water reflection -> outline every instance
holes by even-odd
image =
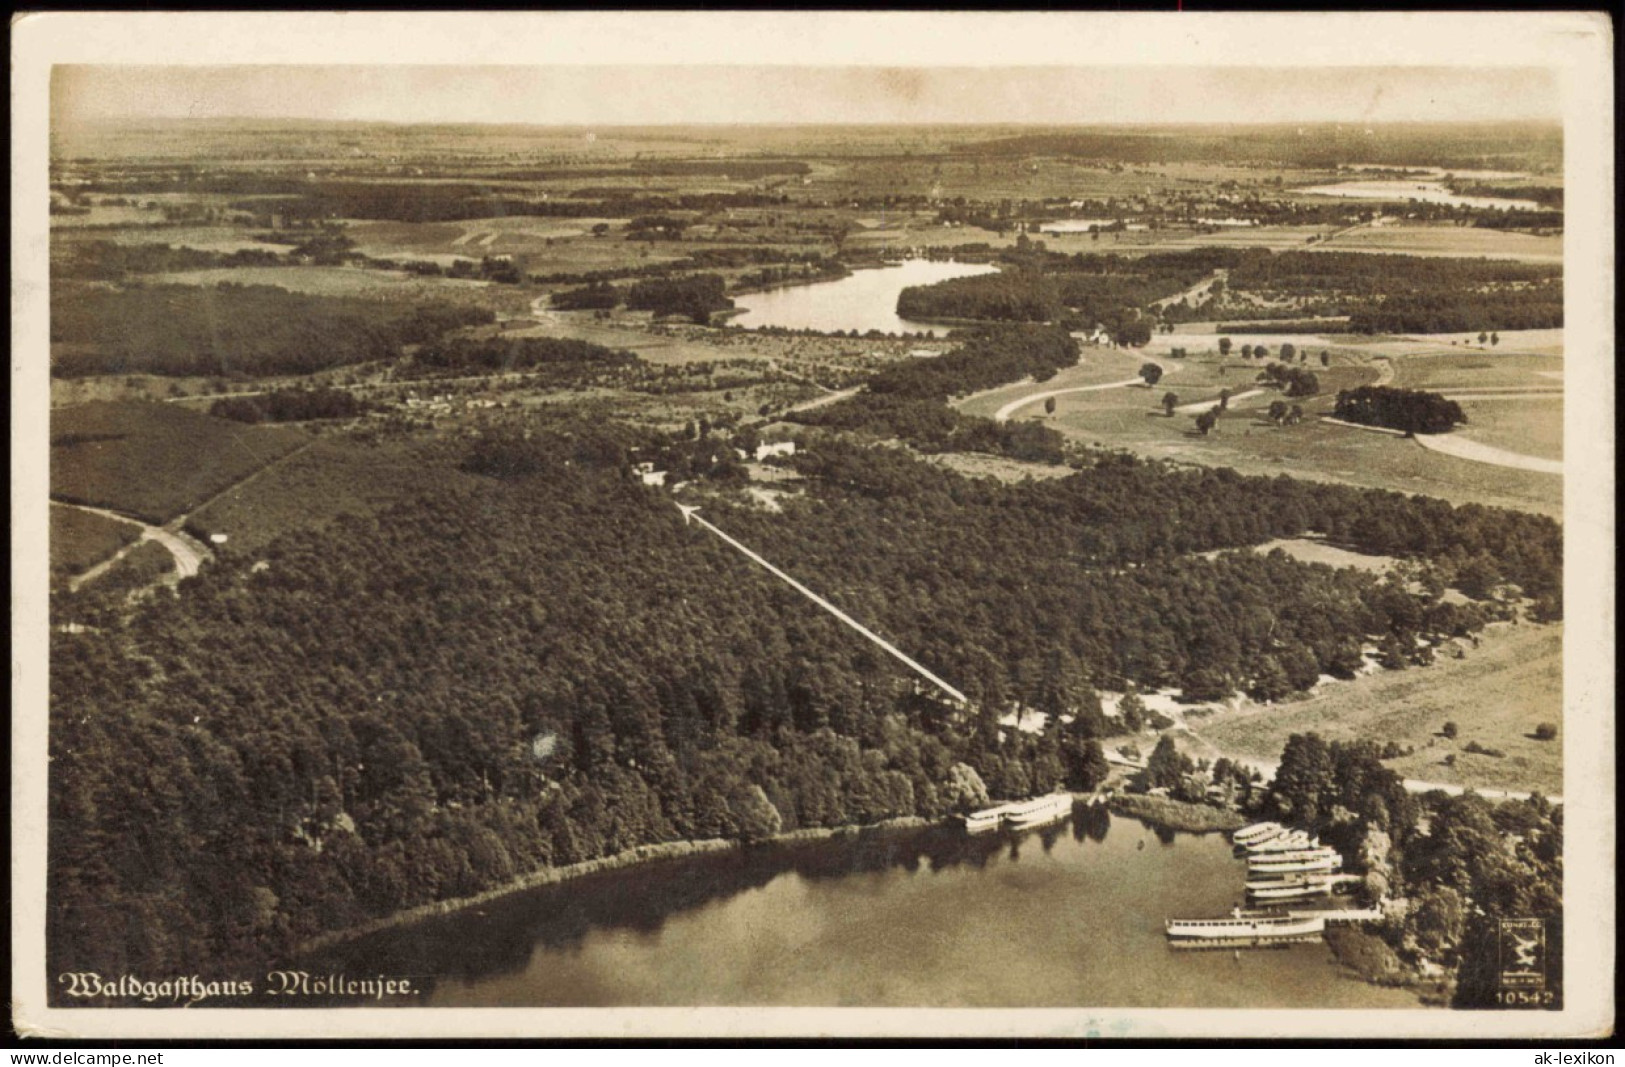
[[[1227,912],[1242,890],[1245,869],[1222,836],[1155,833],[1135,819],[1115,819],[1102,808],[1077,807],[1069,821],[1018,833],[966,834],[955,826],[852,834],[814,843],[768,846],[657,862],[518,894],[483,907],[373,937],[305,963],[312,971],[414,976],[425,991],[417,1004],[488,1006],[726,1005],[1374,1007],[1416,1005],[1413,997],[1347,979],[1320,944],[1233,959],[1170,951],[1162,929],[1166,918]]]

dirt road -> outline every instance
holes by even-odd
[[[1524,470],[1561,476],[1564,470],[1562,461],[1541,458],[1513,452],[1449,434],[1419,434],[1414,438],[1421,446],[1430,450],[1463,459],[1513,469]]]
[[[137,526],[141,532],[140,537],[107,559],[69,580],[67,589],[74,591],[103,574],[141,544],[147,541],[156,541],[169,551],[175,562],[175,580],[197,574],[204,559],[209,558],[209,550],[199,542],[175,528],[153,526],[117,512],[87,506],[55,501],[58,506],[70,507],[107,518]]]

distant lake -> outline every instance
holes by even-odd
[[[1477,208],[1508,210],[1539,210],[1541,205],[1531,200],[1490,197],[1459,196],[1451,192],[1441,181],[1405,179],[1401,180],[1357,180],[1300,189],[1303,193],[1344,198],[1395,201],[1416,201]]]
[[[748,310],[728,321],[749,328],[768,326],[822,331],[877,330],[888,333],[930,331],[947,332],[942,324],[916,323],[901,318],[896,314],[897,295],[907,286],[930,284],[948,279],[994,272],[998,269],[992,265],[918,259],[912,259],[893,266],[859,270],[840,280],[784,287],[737,297],[736,302]]]
[[[423,1004],[439,1006],[679,1006],[734,1005],[826,1006],[1418,1008],[1415,996],[1369,985],[1342,970],[1322,943],[1237,952],[1172,950],[1163,933],[1165,918],[1221,916],[1243,896],[1244,866],[1221,835],[1179,835],[1154,831],[1135,820],[1079,809],[1070,822],[1024,835],[968,836],[956,828],[936,828],[682,858],[578,879],[358,942],[310,964],[354,973],[432,976]]]

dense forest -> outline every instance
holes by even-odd
[[[348,364],[397,358],[403,345],[428,342],[460,327],[495,321],[492,311],[436,302],[403,305],[352,298],[298,294],[274,287],[223,283],[215,287],[171,286],[111,288],[57,285],[51,291],[52,374],[59,377],[133,373],[243,377],[307,373]]]
[[[372,406],[353,391],[330,388],[277,389],[260,395],[220,398],[210,406],[209,414],[245,423],[280,422],[353,418],[372,410]]]
[[[1457,974],[1454,1007],[1493,1008],[1499,962],[1496,928],[1499,919],[1562,919],[1563,812],[1539,797],[1494,805],[1478,795],[1450,796],[1440,792],[1412,796],[1396,773],[1382,765],[1375,742],[1329,743],[1311,733],[1291,736],[1264,801],[1263,812],[1314,831],[1324,842],[1338,847],[1352,868],[1364,871],[1364,891],[1372,898],[1393,897],[1406,901],[1376,929],[1383,942],[1403,956],[1441,962]],[[1385,968],[1383,951],[1365,948],[1365,970],[1377,977]],[[1561,960],[1551,960],[1546,971],[1560,989]]]
[[[612,349],[590,342],[565,338],[540,337],[528,338],[475,338],[456,337],[424,345],[414,353],[405,374],[420,376],[459,376],[473,374],[523,372],[543,375],[538,384],[558,386],[579,386],[614,377],[621,371],[643,364],[633,352]]]
[[[1400,430],[1410,434],[1446,433],[1468,420],[1459,404],[1438,393],[1387,386],[1363,386],[1355,389],[1339,391],[1334,410],[1335,417],[1360,424]]]
[[[71,609],[97,629],[52,635],[50,957],[52,968],[153,973],[275,958],[306,937],[417,904],[480,890],[540,865],[569,863],[652,841],[760,833],[953,811],[972,770],[997,797],[1092,785],[1104,769],[1093,739],[1107,732],[1096,690],[1136,683],[1280,695],[1359,666],[1362,640],[1397,634],[1409,648],[1475,628],[1498,609],[1492,602],[1457,605],[1441,597],[1446,582],[1482,592],[1502,579],[1550,597],[1560,576],[1561,533],[1549,519],[1350,488],[1171,468],[1112,454],[1067,479],[1010,486],[967,480],[893,450],[819,439],[793,457],[807,490],[780,515],[713,504],[711,518],[897,642],[972,696],[968,708],[937,704],[860,641],[719,544],[686,528],[669,500],[628,475],[636,432],[593,423],[534,430],[509,465],[490,438],[466,446],[468,467],[495,475],[482,491],[407,501],[381,514],[284,536],[258,560],[224,558],[127,619],[80,596]],[[1315,532],[1362,550],[1415,557],[1406,576],[1382,577],[1252,553],[1193,554]],[[1018,704],[1047,713],[1051,727],[1038,736],[998,730],[997,719]]]
[[[1242,313],[1251,321],[1224,327],[1232,332],[1278,332],[1296,326],[1323,333],[1328,326],[1309,317],[1349,318],[1345,329],[1354,332],[1453,332],[1465,330],[1550,328],[1563,325],[1561,266],[1491,260],[1357,253],[1282,251],[1210,247],[1138,256],[1052,253],[1022,237],[1017,248],[999,253],[1007,267],[999,273],[958,278],[902,290],[897,312],[905,318],[1062,323],[1074,329],[1104,326],[1119,344],[1143,344],[1150,336],[1149,304],[1192,287],[1218,270],[1228,272],[1215,300],[1195,305],[1175,300],[1155,315],[1171,323]],[[1225,303],[1226,292],[1265,297],[1273,303]],[[1265,326],[1272,317],[1285,321]]]
[[[1076,341],[1063,328],[1025,325],[959,331],[952,335],[958,346],[943,356],[895,363],[872,376],[862,393],[828,406],[787,415],[787,419],[805,425],[866,432],[880,437],[899,438],[926,452],[965,451],[1007,455],[1022,460],[1057,463],[1064,458],[1064,437],[1056,430],[1030,423],[1002,423],[963,414],[947,405],[949,398],[1027,377],[1044,382],[1061,369],[1076,363],[1080,351]]]

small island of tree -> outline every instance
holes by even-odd
[[[1334,412],[1337,418],[1363,425],[1379,426],[1411,433],[1434,434],[1447,432],[1468,419],[1458,404],[1437,393],[1384,386],[1364,386],[1356,389],[1343,391],[1338,394]]]

